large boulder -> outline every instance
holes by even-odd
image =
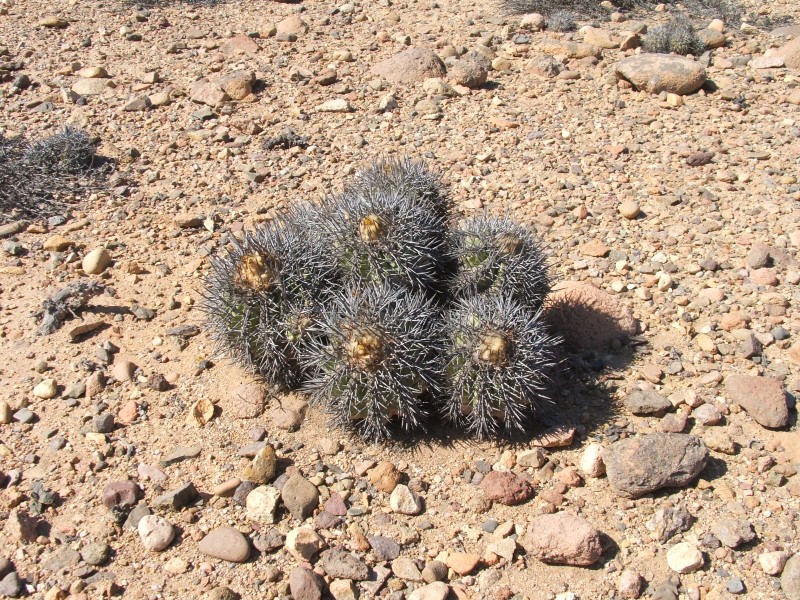
[[[706,70],[700,63],[684,57],[665,54],[647,53],[622,59],[615,67],[617,77],[628,81],[637,89],[657,94],[665,92],[681,95],[690,94],[697,91],[706,81]]]

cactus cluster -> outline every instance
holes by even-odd
[[[691,22],[686,16],[679,15],[672,18],[668,23],[655,27],[646,34],[643,44],[643,49],[649,53],[656,53],[685,55],[690,54],[697,55],[703,52],[704,45],[695,32]]]
[[[451,202],[438,174],[421,162],[403,158],[377,160],[355,177],[341,192],[313,205],[303,205],[231,243],[228,253],[213,258],[206,280],[203,305],[213,337],[224,351],[272,385],[308,392],[312,404],[330,413],[333,424],[351,430],[367,441],[383,441],[399,431],[414,433],[428,431],[434,419],[443,419],[481,438],[528,432],[540,408],[549,402],[548,382],[555,365],[559,338],[548,331],[540,314],[551,285],[546,258],[534,233],[509,218],[482,216],[453,225]]]
[[[67,125],[60,131],[37,140],[27,140],[21,136],[13,138],[0,137],[0,214],[12,218],[46,215],[57,210],[61,203],[84,193],[90,189],[96,189],[100,179],[101,170],[97,168],[96,144],[85,131]]]

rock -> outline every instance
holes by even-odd
[[[359,596],[357,587],[352,581],[345,579],[338,579],[330,582],[329,591],[334,600],[357,600]]]
[[[409,48],[373,66],[370,71],[376,75],[380,76],[393,83],[404,83],[421,82],[428,78],[445,77],[446,67],[439,57],[432,50],[425,48]]]
[[[446,600],[450,592],[450,589],[448,585],[440,581],[436,581],[427,585],[422,586],[413,591],[408,597],[408,600]]]
[[[470,574],[478,565],[480,561],[480,556],[472,553],[456,552],[448,554],[446,565],[457,574],[462,576]]]
[[[343,98],[338,98],[329,100],[318,106],[317,109],[319,112],[342,113],[348,113],[353,111],[353,108],[347,100]]]
[[[276,473],[277,463],[277,457],[274,449],[271,444],[267,444],[257,452],[253,460],[245,469],[243,475],[244,479],[260,485],[268,483],[274,479]]]
[[[284,485],[281,492],[281,497],[284,504],[294,518],[302,521],[312,514],[314,509],[319,505],[319,492],[316,486],[310,482],[300,474],[295,474],[288,479]]]
[[[609,483],[619,493],[624,496],[634,498],[663,488],[684,487],[697,477],[704,468],[708,459],[708,450],[702,440],[696,436],[677,433],[652,433],[623,440],[615,443],[605,449],[604,458]]]
[[[160,465],[165,468],[174,464],[194,458],[200,455],[202,448],[201,446],[178,446],[160,460]]]
[[[104,487],[102,494],[103,503],[108,509],[116,508],[116,509],[133,507],[137,502],[139,494],[139,488],[135,483],[127,480],[116,481],[111,482]]]
[[[63,252],[70,248],[73,244],[72,240],[61,235],[54,235],[47,239],[43,244],[43,248],[48,251],[59,252]]]
[[[276,521],[275,513],[281,493],[278,489],[271,486],[259,486],[249,492],[246,498],[245,504],[248,517],[258,523],[267,524],[274,524]]]
[[[324,540],[310,527],[301,527],[290,530],[285,539],[285,549],[299,560],[310,560],[319,552],[326,547]]]
[[[214,82],[230,99],[240,101],[252,94],[253,89],[252,87],[255,82],[255,74],[251,71],[236,71],[220,78]]]
[[[649,415],[662,416],[672,408],[672,403],[665,397],[654,390],[649,389],[647,390],[637,390],[626,396],[624,400],[624,404],[626,408],[636,415]]]
[[[443,581],[447,578],[448,572],[448,568],[446,564],[437,560],[433,560],[423,568],[422,575],[423,580],[427,583],[432,583],[438,581]]]
[[[168,547],[174,538],[175,533],[174,528],[165,518],[154,515],[145,515],[139,521],[137,528],[140,538],[143,544],[146,549],[155,552],[161,551]]]
[[[103,413],[92,418],[92,425],[95,432],[104,434],[113,432],[115,422],[114,415],[110,413]]]
[[[354,555],[346,551],[339,549],[330,549],[323,552],[320,557],[320,563],[325,572],[332,578],[359,581],[367,580],[369,576],[369,570],[365,563]]]
[[[179,510],[195,500],[198,496],[197,490],[192,482],[187,482],[178,488],[156,497],[153,501],[153,506],[161,508],[170,508],[174,510]]]
[[[228,405],[230,413],[236,418],[243,419],[250,419],[259,417],[264,412],[267,390],[261,383],[251,382],[238,385],[232,392],[230,401]]]
[[[119,382],[127,382],[132,380],[135,372],[138,368],[135,364],[127,360],[119,359],[114,362],[111,370],[111,374],[114,379]]]
[[[81,96],[93,96],[102,94],[113,87],[112,81],[108,79],[90,79],[80,78],[71,87],[72,92]]]
[[[398,470],[394,464],[388,461],[382,461],[370,472],[369,479],[372,484],[382,492],[391,493],[402,480],[402,473]]]
[[[240,600],[241,596],[237,593],[229,588],[224,586],[220,586],[214,588],[205,595],[205,600]]]
[[[32,393],[36,397],[42,399],[50,399],[55,397],[57,393],[57,385],[55,379],[50,378],[46,378],[34,387]]]
[[[80,554],[81,559],[88,564],[94,566],[100,566],[108,561],[110,554],[110,548],[107,543],[97,542],[93,542],[88,544],[81,549]]]
[[[702,554],[698,548],[689,542],[681,542],[670,548],[667,553],[667,561],[669,568],[678,573],[683,574],[691,573],[703,567],[704,563],[704,559]]]
[[[202,554],[230,562],[239,563],[245,562],[249,558],[250,552],[250,546],[244,535],[235,528],[226,526],[214,529],[207,534],[199,544],[198,549]]]
[[[687,58],[673,55],[649,53],[645,53],[624,58],[616,65],[615,70],[617,77],[627,80],[637,89],[656,94],[663,92],[673,93],[679,95],[691,94],[701,88],[706,80],[706,73],[704,67],[699,63]]]
[[[784,63],[787,68],[794,69],[800,69],[800,37],[796,37],[796,38],[782,46],[774,54],[781,57],[784,59]]]
[[[309,569],[302,567],[297,567],[289,574],[289,589],[293,600],[321,600],[324,588],[324,580],[318,575]]]
[[[618,209],[621,215],[628,220],[632,220],[637,218],[641,214],[641,210],[639,204],[634,201],[625,201],[620,204]]]
[[[422,576],[420,571],[416,564],[412,559],[405,557],[399,557],[392,561],[391,568],[394,575],[399,578],[407,581],[418,582],[422,582]]]
[[[630,308],[617,298],[587,283],[571,281],[555,285],[549,299],[550,307],[546,314],[547,320],[564,338],[567,345],[575,349],[586,348],[607,349],[612,341],[627,338],[636,334],[638,330],[637,322]]]
[[[62,17],[55,15],[46,15],[40,19],[38,23],[40,27],[49,28],[64,28],[69,25],[69,21]]]
[[[786,563],[783,570],[781,578],[781,587],[788,600],[800,600],[800,554],[794,554]]]
[[[602,458],[603,452],[603,446],[595,441],[586,446],[581,458],[579,465],[585,476],[597,478],[605,474],[605,465]]]
[[[679,507],[660,508],[645,525],[649,531],[651,531],[654,539],[662,544],[665,543],[677,533],[686,531],[690,529],[694,521],[692,516],[686,509]]]
[[[545,38],[537,42],[536,49],[543,53],[556,56],[564,56],[571,59],[581,59],[591,57],[601,58],[603,52],[599,47],[589,44],[550,38]]]
[[[725,46],[727,41],[725,35],[721,32],[708,28],[707,28],[696,31],[696,35],[707,49],[716,49]]]
[[[751,524],[746,521],[735,519],[723,519],[715,524],[711,531],[718,540],[727,547],[735,549],[742,544],[753,541],[756,537]]]
[[[522,543],[527,552],[545,563],[579,566],[591,566],[601,558],[602,546],[598,531],[585,519],[563,512],[553,514],[547,514],[536,517],[531,521]]]
[[[298,411],[281,407],[279,407],[270,412],[270,417],[276,428],[292,432],[297,431],[300,427],[303,421],[303,414]]]
[[[82,262],[82,268],[85,273],[94,275],[102,273],[111,263],[111,256],[105,248],[101,247],[94,249],[85,255]]]
[[[401,548],[397,542],[389,538],[382,536],[370,536],[367,540],[375,553],[377,558],[382,561],[390,561],[395,559],[399,556]]]
[[[478,51],[471,50],[455,61],[450,67],[447,74],[450,82],[455,85],[459,85],[473,89],[481,87],[486,83],[491,63],[487,57]]]
[[[0,597],[7,598],[18,598],[22,594],[23,588],[23,583],[16,572],[12,571],[3,577],[0,581]]]
[[[789,421],[788,405],[782,383],[777,379],[771,377],[743,375],[738,374],[728,376],[725,381],[725,390],[728,397],[734,402],[743,408],[754,420],[764,427],[775,428],[785,427]]]
[[[547,448],[556,448],[567,447],[572,444],[576,430],[574,427],[569,427],[561,425],[557,425],[537,434],[531,441],[532,446]]]
[[[260,48],[255,40],[247,35],[241,34],[232,37],[219,48],[221,52],[229,56],[234,56],[244,54],[252,54],[257,53]]]
[[[190,93],[190,99],[197,103],[204,104],[213,108],[229,100],[229,96],[216,84],[204,79],[196,82],[191,86]]]
[[[140,520],[145,516],[152,514],[148,506],[143,502],[133,507],[124,523],[123,527],[128,530],[137,530]]]
[[[719,409],[712,404],[703,404],[692,411],[692,415],[695,421],[705,426],[711,426],[719,424],[722,420],[723,416]]]
[[[624,598],[629,598],[636,599],[640,597],[646,585],[646,582],[643,577],[634,571],[626,569],[621,574],[617,584],[617,588],[620,594]]]
[[[527,70],[538,77],[551,78],[558,76],[564,69],[563,63],[552,56],[543,54],[532,57],[527,64]]]
[[[767,574],[772,576],[776,576],[781,574],[789,557],[789,553],[784,551],[775,551],[771,552],[765,552],[759,555],[759,563],[763,571]]]
[[[514,473],[507,471],[490,471],[483,479],[480,484],[481,488],[489,499],[504,505],[509,506],[517,505],[525,502],[533,496],[534,491],[530,483]]]
[[[605,49],[612,49],[620,47],[621,40],[617,39],[611,32],[599,28],[589,27],[584,35],[584,43]]]
[[[390,497],[390,506],[393,512],[406,515],[416,515],[421,513],[423,509],[422,500],[418,497],[416,493],[411,490],[405,485],[400,484],[395,487]]]
[[[301,19],[299,15],[294,14],[287,17],[276,24],[276,33],[280,33],[286,35],[292,35],[299,36],[307,33],[309,30],[308,24]]]
[[[125,104],[122,110],[128,112],[140,112],[145,111],[151,108],[152,104],[148,96],[143,96],[141,97],[133,98]]]
[[[325,503],[324,510],[333,515],[341,517],[347,515],[347,507],[343,499],[337,492],[331,490],[329,499]]]

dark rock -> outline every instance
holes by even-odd
[[[486,495],[492,500],[504,505],[510,506],[520,504],[526,501],[532,497],[534,492],[533,487],[525,480],[519,476],[511,472],[505,471],[492,471],[483,478],[480,485]]]
[[[161,508],[170,508],[174,510],[179,510],[193,501],[198,497],[198,493],[193,483],[189,482],[181,486],[181,487],[156,497],[153,502],[154,506]]]
[[[398,557],[401,549],[399,544],[393,540],[383,536],[377,535],[368,537],[369,543],[375,553],[379,561],[391,561]]]

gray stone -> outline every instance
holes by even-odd
[[[649,53],[624,58],[616,65],[615,70],[617,77],[627,80],[636,88],[655,94],[666,92],[681,95],[691,94],[701,88],[706,80],[705,68],[699,63],[687,58],[673,55]]]
[[[605,449],[604,458],[608,479],[612,487],[623,496],[634,498],[663,488],[684,487],[697,477],[704,468],[708,459],[708,450],[702,440],[696,436],[677,433],[653,433],[623,440],[615,443]]]
[[[16,572],[12,571],[0,580],[0,597],[16,598],[20,596],[22,592],[23,584]]]
[[[196,488],[192,482],[188,482],[180,487],[157,497],[153,502],[154,506],[161,508],[170,508],[174,510],[178,510],[184,507],[196,499],[198,495]]]
[[[672,403],[665,397],[654,390],[637,390],[626,396],[624,402],[626,408],[636,415],[649,415],[662,416],[672,408]]]
[[[753,541],[756,537],[751,524],[747,521],[735,519],[723,519],[714,525],[712,532],[721,543],[730,548],[736,548],[745,543]]]
[[[314,510],[319,504],[319,492],[317,487],[300,474],[295,474],[286,481],[281,491],[281,498],[284,504],[291,514],[297,519],[302,521],[312,514]]]
[[[133,508],[129,514],[124,524],[124,529],[137,529],[139,521],[145,516],[152,514],[148,506],[144,503],[140,503]]]
[[[800,600],[800,554],[795,554],[785,564],[781,577],[781,587],[788,600]]]
[[[80,551],[80,555],[83,561],[92,566],[99,566],[103,564],[108,560],[110,553],[110,548],[107,543],[99,542],[93,542],[88,544]]]
[[[668,508],[659,509],[645,525],[652,533],[655,540],[661,543],[665,543],[677,533],[687,531],[691,526],[694,520],[693,516],[685,509],[680,507],[666,507]]]
[[[393,540],[383,536],[377,535],[368,537],[370,545],[375,553],[377,558],[381,561],[391,561],[398,557],[401,549],[399,544]]]
[[[369,575],[369,570],[365,563],[354,555],[346,551],[339,549],[329,549],[322,553],[320,559],[321,566],[330,577],[340,579],[345,579],[357,581],[363,581],[367,579]]]
[[[56,573],[67,570],[76,565],[80,562],[81,558],[80,554],[74,549],[68,547],[59,550],[42,563],[42,569]]]
[[[93,427],[95,432],[104,434],[113,432],[114,426],[114,415],[110,413],[104,413],[97,415],[93,418]]]

